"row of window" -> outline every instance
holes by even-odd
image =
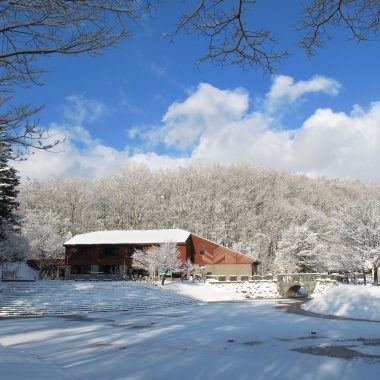
[[[71,274],[114,274],[118,273],[118,266],[112,265],[99,265],[97,270],[95,271],[91,271],[91,266],[89,265],[72,265],[71,268]]]
[[[85,257],[90,255],[92,251],[92,247],[82,246],[78,246],[80,247],[73,248],[73,255],[77,257]],[[119,251],[118,247],[112,246],[105,246],[101,248],[100,256],[109,257],[117,256]],[[142,246],[130,246],[132,247],[128,247],[128,256],[132,256],[133,252],[138,249],[141,250],[146,251],[148,247]],[[200,256],[204,256],[205,254],[205,250],[201,248],[200,252]]]
[[[93,251],[92,247],[87,247],[83,246],[85,247],[77,247],[72,250],[74,256],[77,257],[85,257],[90,256]],[[120,253],[118,247],[108,246],[110,247],[102,247],[100,251],[100,255],[106,257],[111,257],[116,256]],[[131,248],[128,248],[128,255],[131,257],[135,249]]]

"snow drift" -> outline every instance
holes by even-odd
[[[302,305],[302,309],[317,313],[344,317],[370,320],[375,321],[380,321],[380,287],[367,287],[351,285],[344,285],[332,288],[322,295]]]

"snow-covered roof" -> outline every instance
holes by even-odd
[[[64,245],[85,245],[108,244],[159,244],[172,242],[179,243],[185,243],[190,235],[188,231],[177,229],[163,229],[161,230],[122,230],[100,231],[77,235],[64,243]]]

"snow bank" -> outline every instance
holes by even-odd
[[[340,284],[333,280],[328,280],[320,279],[316,281],[316,285],[313,292],[310,296],[312,298],[320,297],[320,296],[324,294],[331,289],[331,288],[339,285]]]
[[[212,281],[204,283],[176,282],[168,283],[165,287],[166,289],[175,291],[183,295],[189,296],[196,299],[206,302],[240,300],[250,298],[263,298],[272,299],[281,297],[277,289],[277,282],[272,280],[259,280],[261,281],[247,282],[222,282]]]
[[[228,292],[236,295],[241,298],[266,298],[271,299],[276,298],[280,298],[281,296],[278,291],[277,285],[277,281],[269,280],[258,280],[260,281],[246,282],[210,282],[213,286]]]
[[[187,282],[169,282],[164,285],[165,289],[174,291],[182,295],[190,297],[201,301],[208,302],[223,301],[240,300],[246,297],[237,294],[230,289],[224,288],[219,288],[215,286],[216,282],[197,283]]]
[[[380,287],[366,287],[351,285],[341,285],[330,289],[325,294],[302,305],[302,309],[309,311],[322,314],[332,315],[353,318],[380,321]]]

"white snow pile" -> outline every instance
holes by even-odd
[[[340,283],[337,282],[332,280],[324,279],[319,279],[316,281],[316,285],[312,294],[311,293],[311,298],[314,298],[319,297],[324,294],[333,287],[335,287],[339,285]]]
[[[205,283],[177,282],[167,283],[165,286],[166,289],[171,290],[183,295],[206,302],[241,300],[249,298],[264,298],[268,299],[279,298],[281,297],[277,289],[277,281],[261,280],[263,281],[247,282],[224,282],[210,281]]]
[[[240,300],[245,298],[244,296],[238,295],[230,289],[226,289],[218,288],[214,286],[215,283],[208,282],[204,283],[198,282],[169,282],[164,285],[165,290],[170,290],[185,296],[191,297],[191,298],[206,302],[225,301]]]
[[[259,280],[261,281],[247,282],[212,282],[211,284],[219,289],[236,295],[241,298],[255,298],[253,299],[262,298],[270,299],[277,298],[282,298],[278,291],[277,285],[277,281],[269,280]]]
[[[302,305],[302,309],[317,313],[344,317],[376,321],[380,321],[380,287],[366,287],[355,285],[342,285],[330,289],[324,294]]]

